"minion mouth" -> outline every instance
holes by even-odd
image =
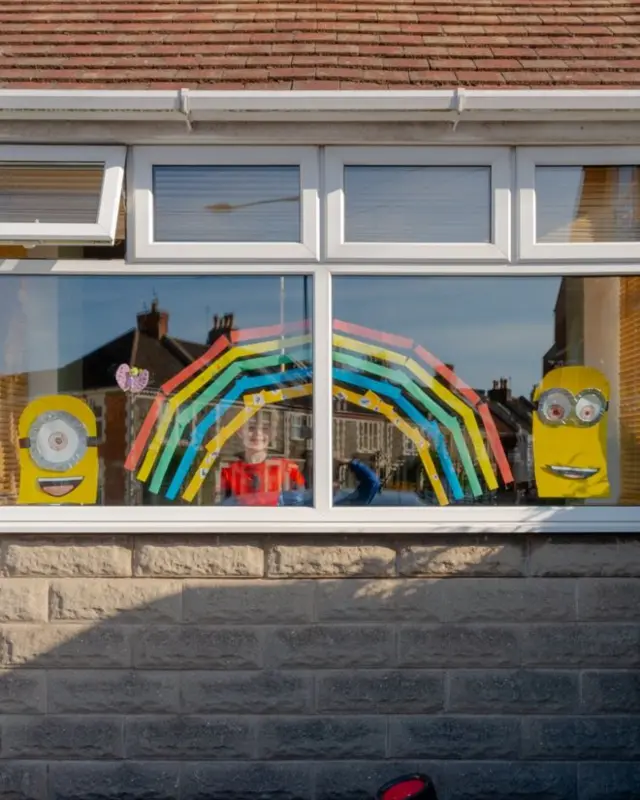
[[[53,497],[63,497],[69,494],[81,484],[83,480],[82,476],[75,478],[42,478],[37,480],[40,489],[46,494]]]
[[[555,465],[546,465],[546,470],[557,476],[573,480],[584,480],[596,474],[600,471],[599,468],[585,468],[565,466]]]

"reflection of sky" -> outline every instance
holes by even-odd
[[[137,313],[157,294],[161,308],[170,311],[169,333],[178,338],[204,343],[213,315],[233,312],[238,328],[277,324],[280,319],[280,278],[275,276],[237,277],[208,276],[100,277],[31,277],[3,276],[0,297],[0,371],[15,371],[12,361],[21,342],[26,351],[19,368],[31,370],[62,366],[134,328]],[[519,278],[349,277],[334,277],[334,316],[347,321],[410,337],[444,361],[453,364],[462,378],[476,388],[488,388],[494,379],[510,376],[515,392],[527,394],[541,375],[541,358],[553,341],[553,311],[560,282],[559,278]],[[286,277],[285,282],[285,321],[300,320],[304,315],[303,277]],[[309,279],[309,310],[312,301]]]
[[[516,393],[528,395],[532,386],[540,379],[542,357],[553,342],[553,312],[561,278],[474,278],[396,277],[362,278],[347,276],[334,278],[334,316],[358,324],[410,337],[445,362],[454,364],[457,373],[474,388],[490,388],[492,380],[504,377],[511,379],[511,386]]]
[[[491,167],[455,166],[430,167],[410,166],[347,166],[345,170],[345,240],[355,242],[489,242],[491,238],[490,188],[491,178]],[[460,210],[465,209],[462,222]]]
[[[300,242],[300,174],[298,166],[218,166],[206,167],[199,166],[167,166],[154,168],[154,223],[156,240],[168,242]]]
[[[235,313],[236,326],[247,327],[277,324],[280,320],[280,278],[276,276],[232,277],[213,276],[95,277],[32,277],[2,276],[0,299],[0,372],[14,371],[12,360],[19,345],[16,341],[16,331],[26,331],[19,339],[27,341],[20,369],[31,370],[59,367],[122,335],[136,325],[136,315],[151,303],[155,291],[161,308],[169,312],[169,334],[177,338],[204,343],[214,314]],[[300,320],[304,314],[304,280],[300,277],[286,277],[284,321]],[[312,308],[312,283],[309,279],[308,309]]]

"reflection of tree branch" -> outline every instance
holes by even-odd
[[[300,197],[298,194],[294,196],[254,201],[240,204],[220,203],[205,206],[206,209],[211,211],[214,213],[224,213],[244,208],[261,205],[284,202],[294,202],[299,201]]]

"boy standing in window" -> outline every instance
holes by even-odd
[[[233,498],[239,505],[276,506],[282,504],[282,492],[303,491],[305,487],[304,478],[297,464],[291,459],[277,457],[269,459],[268,452],[270,437],[268,427],[264,421],[252,420],[242,429],[241,436],[244,450],[243,457],[221,469],[222,494],[225,499]]]

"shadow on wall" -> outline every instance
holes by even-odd
[[[1,541],[0,626],[1,799],[10,800],[368,800],[383,781],[417,768],[433,777],[440,800],[497,800],[517,797],[556,800],[632,800],[640,787],[640,636],[637,612],[640,590],[640,538],[488,536],[450,537],[159,537],[63,538],[7,537]]]

